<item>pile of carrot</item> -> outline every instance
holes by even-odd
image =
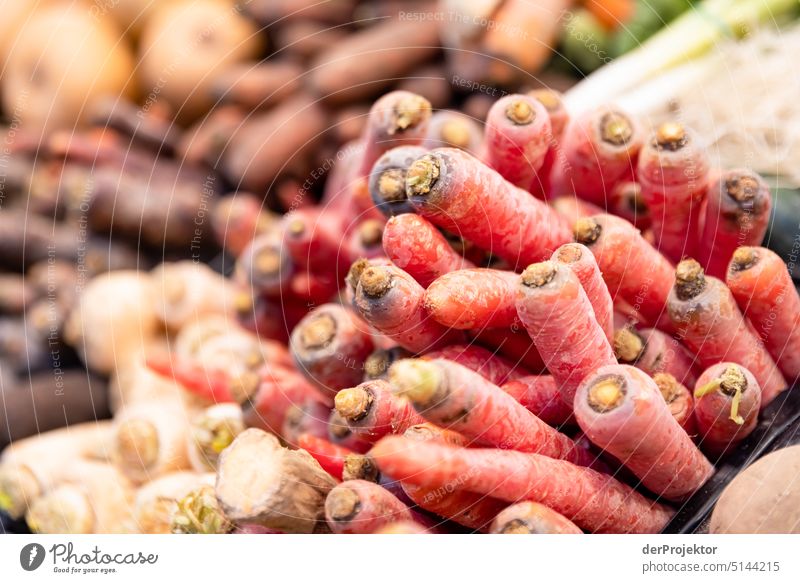
[[[605,106],[571,121],[556,92],[505,95],[489,111],[482,133],[455,113],[434,111],[424,96],[396,90],[375,101],[360,139],[337,158],[320,205],[298,208],[281,217],[258,218],[249,198],[231,201],[242,209],[224,209],[237,228],[236,266],[220,297],[207,297],[179,272],[173,273],[167,296],[191,315],[137,350],[130,367],[140,377],[128,397],[133,400],[144,385],[164,384],[136,406],[126,404],[102,438],[111,453],[103,465],[128,480],[132,508],[151,500],[136,485],[157,484],[183,471],[187,479],[164,486],[170,512],[152,528],[180,532],[334,532],[652,533],[662,531],[680,505],[714,475],[715,465],[753,431],[762,410],[800,377],[800,300],[783,261],[761,245],[770,212],[770,191],[760,176],[746,169],[713,169],[700,136],[676,121],[649,131],[634,116]],[[0,505],[44,531],[58,523],[59,504],[72,500],[69,463],[34,461],[20,444],[0,458]],[[442,145],[434,137],[445,122],[461,139]],[[89,446],[80,438],[82,463],[93,463]],[[83,329],[91,324],[91,306],[83,306]]]

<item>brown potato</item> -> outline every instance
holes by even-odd
[[[143,109],[147,110],[162,99],[171,104],[180,121],[191,121],[203,114],[213,105],[211,84],[231,64],[256,58],[263,49],[263,38],[252,23],[244,18],[231,2],[220,0],[195,0],[161,6],[148,22],[142,33],[139,71],[144,98]]]
[[[77,3],[54,6],[37,12],[25,22],[9,53],[3,73],[2,104],[7,115],[19,120],[22,126],[32,131],[49,132],[58,129],[71,129],[85,118],[85,105],[100,95],[133,94],[134,87],[130,79],[133,69],[133,58],[127,45],[120,41],[120,34],[111,21],[92,17],[86,5]]]
[[[740,473],[724,490],[713,511],[709,528],[710,533],[730,534],[728,533],[789,534],[800,533],[800,445],[796,445],[772,453],[762,458]]]

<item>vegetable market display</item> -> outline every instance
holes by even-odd
[[[565,94],[552,89],[523,89],[515,79],[520,67],[536,70],[539,56],[523,54],[494,29],[474,35],[431,18],[392,18],[337,37],[341,15],[309,2],[306,17],[293,20],[281,2],[252,2],[245,15],[208,0],[195,12],[181,2],[169,3],[137,35],[144,75],[157,85],[160,56],[173,50],[160,32],[188,19],[218,19],[225,34],[209,32],[216,58],[201,71],[189,70],[147,109],[126,100],[105,100],[67,121],[46,117],[6,130],[13,140],[10,207],[2,209],[3,263],[11,270],[0,283],[3,401],[8,435],[0,434],[0,511],[38,533],[599,533],[660,533],[753,432],[767,409],[800,379],[800,299],[785,261],[763,246],[774,204],[769,182],[742,161],[734,168],[716,166],[704,135],[677,118],[657,123],[591,92],[592,78]],[[448,71],[486,71],[494,83],[517,88],[473,111],[471,97],[453,96],[450,83],[420,70],[439,66],[441,45],[485,50],[477,60],[456,49],[445,53]],[[734,482],[722,497],[709,523],[712,532],[796,532],[800,525],[776,514],[765,523],[730,511],[744,495]],[[282,15],[276,40],[290,55],[255,63],[262,42],[251,30]],[[492,16],[532,24],[543,7],[506,0]],[[767,456],[736,478],[766,481]],[[29,374],[32,405],[9,389]],[[382,3],[349,3],[351,16],[369,8],[382,17]],[[596,16],[619,4],[599,2],[584,3]],[[505,59],[506,67],[487,67],[487,55]],[[85,115],[79,130],[63,129]]]

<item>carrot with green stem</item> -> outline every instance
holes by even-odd
[[[498,173],[464,151],[450,148],[439,148],[418,159],[409,167],[406,178],[406,194],[417,212],[435,224],[464,237],[480,247],[509,262],[512,268],[546,258],[560,245],[570,240],[569,230],[564,220],[548,206],[525,191],[509,183]]]
[[[495,497],[513,503],[525,500],[538,502],[558,512],[586,531],[604,533],[655,533],[661,531],[672,515],[672,511],[661,505],[648,499],[613,478],[590,469],[537,454],[495,449],[468,449],[427,442],[416,442],[400,436],[389,436],[380,441],[371,452],[382,472],[396,479],[428,487],[444,487],[457,483],[466,490]]]
[[[685,256],[695,256],[700,238],[699,217],[708,186],[710,167],[710,160],[697,134],[679,123],[667,122],[658,127],[654,137],[643,147],[638,161],[637,176],[643,198],[648,207],[657,249],[676,262]]]
[[[329,527],[335,534],[365,534],[372,533],[384,526],[397,521],[414,520],[415,516],[408,506],[380,485],[365,480],[348,480],[334,487],[329,493],[325,501],[325,516]]]
[[[468,345],[453,345],[425,353],[419,357],[426,360],[443,359],[455,362],[467,368],[476,372],[494,384],[500,385],[512,379],[517,379],[528,373],[507,358],[473,344]]]
[[[520,318],[543,358],[550,373],[558,384],[562,398],[568,405],[572,403],[576,389],[582,380],[600,366],[617,363],[614,353],[604,331],[597,320],[588,297],[575,273],[565,265],[551,261],[530,265],[522,274],[517,303],[517,310]]]
[[[465,330],[488,327],[510,327],[517,319],[517,315],[515,302],[519,275],[511,271],[484,268],[482,269],[463,269],[444,274],[432,282],[427,288],[424,301],[427,312],[438,322],[446,327]]]
[[[387,382],[382,380],[366,381],[355,387],[341,390],[337,394],[335,400],[336,410],[347,423],[349,428],[364,441],[374,442],[389,433],[402,433],[409,427],[425,421],[408,402],[393,395],[393,387]]]
[[[576,447],[571,440],[542,421],[501,389],[474,372],[458,364],[444,360],[424,361],[417,358],[396,362],[390,371],[390,381],[396,392],[410,400],[416,410],[430,422],[444,426],[475,440],[478,444],[541,454],[586,466],[590,465],[594,459],[584,450]]]
[[[396,267],[388,266],[372,266],[365,269],[360,276],[355,298],[355,304],[363,318],[377,330],[401,346],[415,353],[423,352],[463,340],[463,332],[451,330],[432,319],[427,313],[424,307],[425,290],[406,272]]]
[[[514,94],[503,97],[496,101],[487,115],[481,158],[486,164],[494,169],[509,182],[521,188],[528,189],[543,165],[548,149],[552,130],[549,117],[545,108],[536,98],[527,95]]]
[[[621,364],[629,364],[641,369],[652,376],[658,373],[667,373],[675,377],[679,382],[693,387],[697,377],[695,370],[695,356],[676,339],[657,329],[651,328],[638,329],[628,324],[614,331],[613,345],[616,357]]]
[[[406,213],[391,218],[386,224],[383,235],[383,250],[396,266],[406,271],[423,287],[427,287],[436,279],[450,272],[474,267],[470,261],[454,250],[443,235],[426,219],[416,214]]]
[[[585,292],[594,312],[595,318],[606,334],[609,341],[613,341],[613,314],[614,308],[612,299],[593,254],[583,245],[579,243],[569,243],[557,248],[550,260],[564,264],[575,273]]]
[[[651,326],[657,325],[666,313],[666,304],[673,280],[673,265],[641,236],[640,232],[626,220],[606,214],[580,219],[575,223],[575,239],[589,248],[595,257],[613,299],[620,298],[632,306],[635,311],[640,313]]]
[[[701,374],[694,391],[695,403],[694,415],[696,419],[701,448],[715,455],[720,455],[734,447],[749,435],[756,428],[761,402],[761,390],[757,381],[749,370],[732,362],[723,362],[712,366]]]
[[[562,139],[562,147],[565,159],[565,178],[577,196],[602,207],[607,208],[611,193],[618,182],[633,173],[640,150],[644,141],[642,129],[636,120],[624,112],[611,108],[603,107],[579,117],[569,125]]]
[[[170,532],[174,534],[227,534],[234,530],[234,525],[224,514],[216,497],[213,485],[202,485],[194,489],[178,500],[171,514],[170,527]]]
[[[549,425],[557,427],[567,423],[574,422],[571,406],[566,404],[561,395],[558,385],[552,375],[530,375],[511,380],[499,386],[500,388],[511,396],[540,419]]]
[[[511,505],[499,512],[491,524],[489,532],[493,534],[582,534],[581,530],[574,523],[557,512],[539,503],[527,501]]]
[[[656,494],[671,500],[682,500],[698,490],[713,475],[714,469],[673,417],[654,381],[642,371],[627,365],[603,366],[583,382],[575,397],[575,414],[580,426],[593,443],[618,459],[640,479],[643,485]]]
[[[722,281],[712,277],[706,277],[700,264],[691,258],[680,262],[675,271],[675,284],[669,298],[669,314],[683,341],[696,355],[700,364],[707,367],[722,361],[730,361],[742,365],[754,375],[762,389],[762,409],[788,386],[777,366],[759,338],[752,330],[739,309],[732,293]]]
[[[727,284],[740,307],[782,372],[789,381],[794,382],[800,378],[800,324],[800,299],[786,265],[774,252],[762,247],[741,247],[734,253],[726,279]]]

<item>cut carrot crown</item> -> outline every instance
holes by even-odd
[[[341,390],[336,395],[334,401],[336,411],[344,418],[349,421],[354,422],[364,418],[368,414],[372,404],[373,398],[369,391],[360,386]]]
[[[380,266],[371,266],[364,270],[359,279],[359,283],[363,290],[364,294],[371,298],[381,298],[388,292],[391,287],[393,278],[390,271]]]
[[[700,264],[696,260],[689,258],[680,262],[676,268],[675,275],[676,280],[675,287],[678,298],[685,301],[693,298],[697,296],[705,289],[706,283],[704,272]]]
[[[574,229],[574,237],[577,242],[588,246],[597,241],[602,232],[602,228],[597,221],[590,217],[582,217],[576,223]]]
[[[735,272],[744,271],[751,268],[757,264],[759,260],[759,255],[757,249],[754,247],[740,247],[734,252],[730,268]]]
[[[517,125],[529,125],[535,118],[535,111],[525,100],[514,100],[509,103],[505,113],[508,119]]]
[[[558,266],[555,262],[549,261],[545,261],[528,266],[522,274],[521,279],[523,285],[533,288],[537,288],[542,287],[553,281],[558,272]]]
[[[416,406],[424,407],[435,403],[443,389],[441,374],[438,367],[432,363],[416,359],[406,359],[394,363],[390,369],[389,374],[390,382],[398,394],[407,398]]]
[[[629,327],[625,327],[616,331],[614,335],[614,344],[613,346],[615,354],[621,362],[630,363],[635,363],[642,355],[645,348],[645,344],[644,340],[636,330]]]
[[[599,413],[606,413],[615,409],[621,405],[624,399],[626,393],[625,386],[625,380],[621,377],[616,375],[598,377],[589,389],[587,396],[587,402],[593,410]]]
[[[676,122],[668,122],[661,125],[657,130],[655,138],[655,145],[660,149],[672,151],[677,151],[684,147],[688,142],[688,135],[684,127],[680,124]]]
[[[626,116],[619,112],[612,111],[603,115],[600,121],[600,134],[603,141],[614,146],[623,146],[627,144],[633,135],[633,127],[630,119]]]
[[[412,163],[407,172],[406,177],[407,196],[420,196],[427,195],[431,190],[438,179],[440,174],[440,168],[438,160],[433,155],[426,155]]]
[[[326,502],[326,509],[333,520],[345,522],[349,521],[355,517],[359,512],[361,503],[358,494],[350,488],[336,488],[329,493]]]

